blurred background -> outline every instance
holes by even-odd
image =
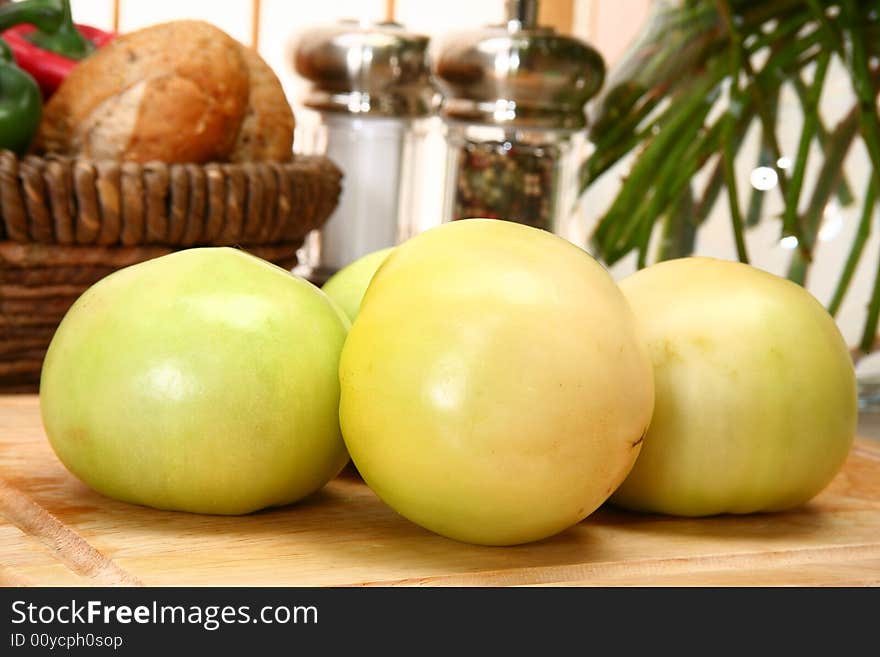
[[[847,126],[847,111],[855,105],[852,79],[843,53],[822,63],[824,42],[799,51],[793,78],[774,89],[775,134],[769,142],[757,115],[763,113],[760,105],[741,132],[731,170],[740,184],[734,193],[749,224],[741,241],[731,228],[731,208],[723,191],[688,236],[688,246],[666,244],[669,229],[653,216],[645,242],[656,243],[656,251],[675,256],[675,250],[734,259],[748,247],[751,264],[795,279],[798,239],[780,228],[785,206],[781,186],[792,177],[802,176],[805,191],[795,212],[816,215],[811,255],[800,281],[825,305],[834,307],[835,317],[857,360],[863,401],[869,402],[880,371],[868,305],[874,294],[880,248],[880,231],[871,230],[877,208],[866,186],[872,166],[863,143],[851,135],[837,165],[836,194],[825,193],[823,164],[835,159],[828,143]],[[292,38],[312,27],[350,18],[365,24],[392,20],[439,43],[445,35],[506,22],[510,5],[503,0],[445,0],[439,3],[410,0],[231,0],[72,0],[75,21],[123,32],[175,18],[205,18],[243,43],[254,46],[277,73],[298,117],[296,148],[310,148],[309,111],[303,106],[310,86],[293,71]],[[622,80],[627,84],[639,80],[639,66],[667,68],[660,72],[673,79],[657,86],[663,94],[683,80],[702,76],[719,49],[711,50],[731,36],[712,3],[640,0],[544,0],[539,4],[538,23],[593,46],[604,60],[606,73],[602,92],[593,99],[611,107],[607,89]],[[837,20],[838,3],[822,4],[827,18],[805,16],[807,4],[735,2],[723,3],[755,22],[755,32],[740,35],[756,69],[764,64],[769,52],[824,33],[823,20]],[[562,225],[554,223],[552,228],[583,247],[620,194],[633,165],[632,157],[614,157],[604,164],[595,180],[580,181],[575,209]],[[430,188],[449,184],[448,164],[438,142],[423,151],[419,166],[421,179],[436,182],[420,187],[423,198],[416,212],[429,226],[449,212]],[[708,92],[711,101],[694,125],[701,130],[669,144],[669,158],[700,137],[717,115],[738,111],[729,79]],[[711,188],[714,164],[716,177],[722,173],[721,149],[717,148],[704,156],[688,178],[688,192]],[[640,256],[630,245],[606,261],[613,275],[619,278],[635,270]],[[574,143],[575,159],[581,164],[596,152],[596,140],[615,128],[613,117],[581,143]],[[817,65],[822,71],[814,104],[818,127],[804,122],[805,94],[817,77]],[[866,4],[855,4],[873,26],[878,20]],[[814,145],[807,139],[804,153],[798,152],[808,128],[817,134]],[[877,29],[868,27],[869,54],[876,45]],[[670,55],[674,63],[656,61],[658,48]],[[667,128],[662,116],[653,128],[656,135]],[[658,106],[662,110],[677,99],[672,94]],[[677,51],[673,40],[684,33],[682,50]],[[849,264],[854,245],[859,242],[857,259]],[[709,9],[715,12],[709,23],[701,24]],[[707,49],[698,49],[702,35],[707,35]],[[876,76],[877,57],[867,63]],[[660,160],[657,165],[672,170],[676,166]],[[794,171],[802,158],[807,163],[803,171]],[[595,126],[596,110],[587,112]],[[608,242],[602,256],[616,246]],[[625,212],[614,220],[626,222]],[[847,278],[842,294],[840,277]],[[615,144],[603,146],[613,154]],[[348,175],[349,184],[360,176]]]
[[[328,0],[321,2],[301,0],[149,0],[71,0],[75,21],[114,31],[128,31],[159,22],[181,18],[200,18],[210,21],[243,43],[254,46],[279,75],[287,91],[295,98],[302,85],[291,70],[286,46],[293,32],[307,26],[349,18],[367,21],[394,19],[411,29],[434,37],[450,31],[478,27],[485,24],[502,22],[505,15],[505,0],[445,0],[439,3],[411,0]],[[612,64],[619,58],[638,31],[650,12],[651,0],[543,0],[540,6],[540,22],[588,41],[601,52],[607,63]]]
[[[395,20],[411,31],[423,33],[434,41],[446,34],[505,22],[505,0],[445,0],[441,4],[414,0],[227,0],[218,3],[212,0],[72,0],[75,20],[102,28],[124,32],[166,20],[181,18],[199,18],[208,20],[245,44],[253,45],[278,74],[293,106],[301,111],[307,83],[292,70],[291,38],[306,28],[347,18],[365,22]],[[539,5],[539,23],[586,42],[600,52],[611,75],[640,32],[648,25],[655,5],[674,4],[647,0],[543,0]],[[859,220],[857,203],[848,211],[832,203],[826,210],[830,220],[821,235],[823,255],[816,262],[807,286],[824,304],[829,300]],[[837,320],[849,344],[857,345],[864,322],[865,300],[872,288],[874,266],[863,266],[876,260],[880,243],[874,234],[864,248],[863,265],[855,270],[849,292],[838,310]],[[752,262],[775,273],[784,274],[792,243],[779,240],[778,227],[768,223],[755,229],[749,237],[755,255]],[[576,241],[584,241],[600,212],[617,192],[620,176],[613,172],[583,195],[576,227],[569,229]],[[698,237],[698,252],[721,257],[736,257],[735,249],[725,206],[718,202]],[[779,130],[791,134],[780,142],[792,152],[784,154],[792,160],[797,144],[799,118],[779,123]],[[755,160],[740,157],[736,163],[745,188],[754,180]],[[852,95],[847,89],[825,92],[822,102],[830,105],[829,114],[838,113],[835,103]],[[634,254],[613,265],[612,272],[617,276],[624,276],[636,267]],[[867,167],[866,155],[856,152],[851,166],[860,171]],[[441,165],[436,161],[437,175],[442,175]],[[421,212],[440,212],[428,207]]]

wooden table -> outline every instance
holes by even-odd
[[[32,396],[0,396],[0,585],[577,585],[880,585],[880,443],[857,440],[844,470],[821,495],[802,509],[789,513],[686,519],[634,514],[603,508],[569,531],[539,543],[509,548],[472,547],[436,536],[404,520],[380,502],[355,474],[345,473],[309,499],[293,506],[240,517],[218,517],[159,511],[112,501],[89,490],[65,470],[52,453],[41,428],[37,398]]]

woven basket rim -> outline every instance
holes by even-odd
[[[0,150],[0,238],[25,243],[76,245],[156,245],[177,247],[269,244],[300,239],[324,223],[335,208],[341,191],[342,171],[326,155],[297,155],[287,162],[211,162],[199,164],[153,162],[142,163],[101,160],[52,154],[19,157],[7,150]]]
[[[298,166],[305,162],[326,162],[341,172],[331,159],[323,155],[294,152],[291,160],[279,161],[268,161],[264,160],[243,162],[213,161],[200,163],[190,162],[167,162],[159,160],[153,160],[145,162],[138,162],[105,158],[92,158],[55,153],[29,153],[21,156],[10,150],[0,148],[0,157],[13,157],[20,162],[41,160],[46,162],[55,161],[78,163],[109,165],[143,168],[154,168],[158,166],[170,167],[179,166],[207,168],[221,167],[228,169],[265,168],[275,166]]]

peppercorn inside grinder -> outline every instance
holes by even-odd
[[[445,147],[435,123],[436,92],[431,83],[427,61],[428,37],[408,31],[397,23],[368,23],[344,20],[333,25],[311,28],[293,37],[291,47],[294,71],[309,83],[302,101],[303,111],[297,111],[297,140],[301,152],[326,155],[343,170],[343,188],[336,210],[319,233],[311,236],[302,259],[307,263],[303,274],[320,285],[333,273],[369,252],[393,246],[411,235],[412,218],[425,213],[421,208],[432,192],[419,172],[429,154]],[[433,186],[439,206],[439,185]]]
[[[431,72],[442,95],[440,114],[446,126],[447,161],[443,216],[445,221],[474,217],[501,218],[533,226],[570,238],[577,190],[577,164],[586,140],[585,104],[602,86],[606,67],[600,54],[582,41],[557,33],[553,28],[537,26],[538,3],[534,0],[507,1],[507,24],[448,34],[431,49]]]

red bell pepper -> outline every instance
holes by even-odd
[[[25,37],[36,29],[32,24],[21,24],[2,32],[2,37],[9,44],[18,66],[32,75],[40,86],[44,98],[48,99],[79,61],[37,46]],[[76,24],[76,28],[81,32],[83,36],[97,48],[102,47],[114,38],[117,34],[86,25]]]

